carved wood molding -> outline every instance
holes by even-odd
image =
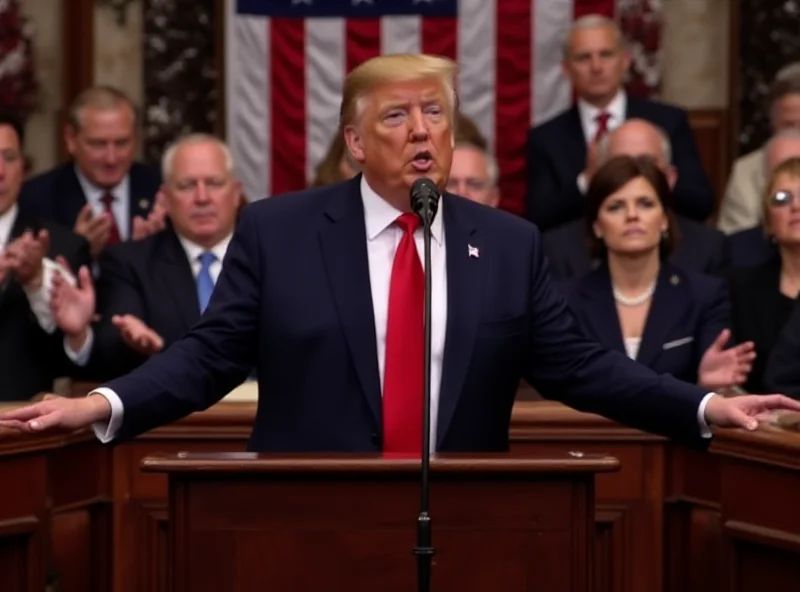
[[[761,546],[780,549],[800,555],[800,535],[794,534],[788,532],[756,525],[740,521],[730,520],[723,523],[723,530],[724,536],[734,543],[740,541]]]
[[[0,538],[6,538],[26,536],[31,536],[35,535],[42,524],[40,520],[35,516],[31,515],[0,521]]]

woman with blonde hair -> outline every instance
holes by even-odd
[[[750,392],[762,392],[765,365],[782,329],[786,324],[800,289],[800,158],[794,157],[781,162],[771,173],[762,197],[764,232],[776,248],[773,256],[762,264],[732,270],[729,277],[732,308],[732,329],[735,339],[754,341],[757,356],[753,369],[743,388]]]

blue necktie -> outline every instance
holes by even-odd
[[[212,264],[217,258],[212,252],[204,252],[198,258],[201,264],[200,270],[196,278],[196,285],[201,315],[207,306],[215,285],[210,273],[210,268]]]

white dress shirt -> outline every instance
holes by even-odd
[[[602,112],[608,113],[607,128],[609,133],[618,127],[625,121],[627,105],[627,97],[624,91],[620,89],[605,109],[601,109],[580,98],[577,101],[577,107],[584,136],[587,144],[591,142],[597,133],[599,126],[597,118]],[[577,179],[578,189],[585,194],[588,187],[588,181],[585,176],[582,170]]]
[[[393,260],[404,231],[393,222],[404,212],[395,208],[377,194],[362,176],[361,193],[364,210],[369,271],[374,314],[380,383],[383,391],[389,296]],[[447,294],[446,259],[443,219],[443,203],[439,202],[439,210],[431,225],[432,304],[431,373],[431,450],[435,450],[440,389],[447,317]],[[103,442],[108,442],[113,439],[121,424],[124,410],[120,398],[110,389],[102,387],[92,392],[105,396],[113,409],[109,423],[99,423],[94,426],[95,435]],[[420,259],[424,269],[424,252],[423,233],[421,227],[416,230],[414,237]]]
[[[34,291],[24,288],[31,310],[34,314],[40,327],[49,334],[53,333],[57,327],[49,306],[49,297],[52,286],[53,273],[58,269],[64,273],[68,280],[72,280],[71,276],[54,261],[46,257],[43,260],[43,279],[39,288]],[[18,211],[18,205],[15,204],[0,216],[0,254],[3,253],[9,242]]]
[[[88,363],[92,350],[94,337],[91,325],[87,329],[87,336],[80,350],[75,351],[70,348],[66,336],[64,340],[64,350],[69,359],[78,366],[84,366]],[[179,235],[177,235],[185,252],[195,279],[200,272],[201,264],[198,259],[207,249]],[[210,265],[209,272],[213,281],[216,282],[220,272],[223,260],[232,236],[229,235],[222,240],[209,250],[216,256],[215,261]]]
[[[99,188],[83,175],[76,164],[75,171],[87,202],[91,206],[94,216],[98,216],[106,212],[106,207],[102,200],[103,195],[109,193],[115,198],[111,207],[119,233],[120,241],[126,241],[129,237],[129,223],[130,209],[129,188],[130,182],[129,175],[125,176],[119,184],[109,190]]]

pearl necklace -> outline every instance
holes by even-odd
[[[613,290],[614,299],[619,303],[625,306],[637,306],[642,304],[652,297],[654,293],[656,285],[655,280],[646,290],[637,296],[629,297],[622,294],[614,285]]]

